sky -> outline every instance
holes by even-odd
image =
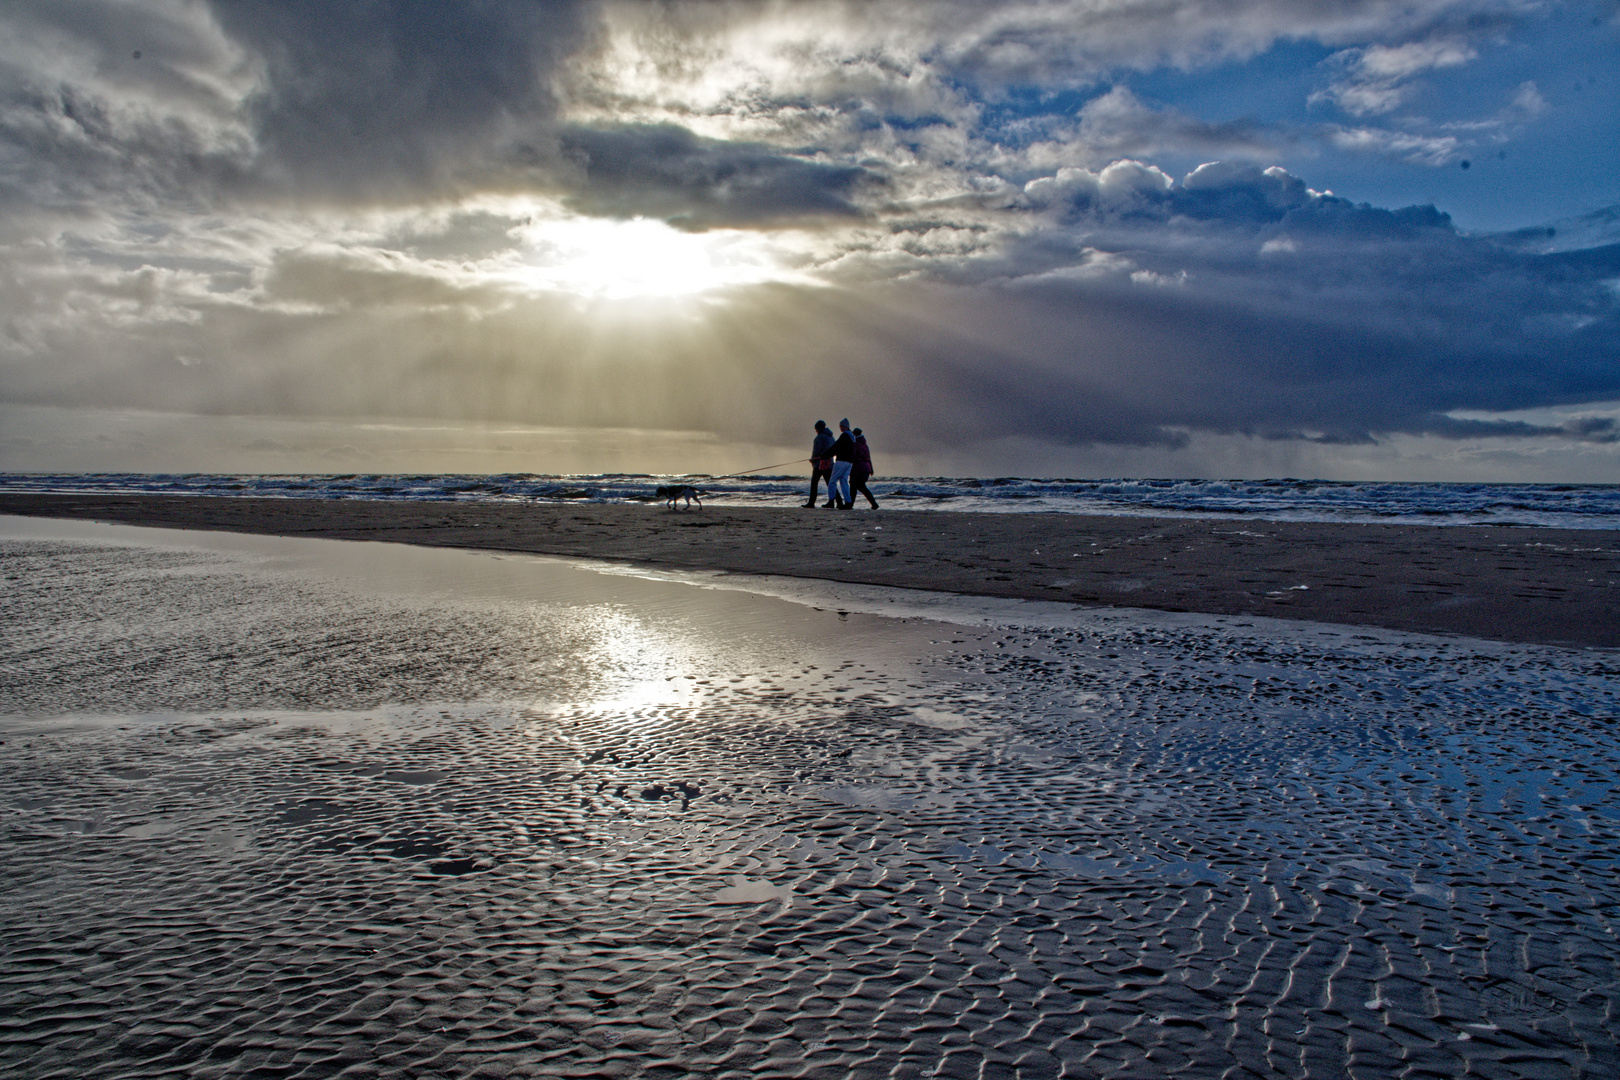
[[[1620,2],[1544,0],[777,0],[10,0],[0,8],[0,471],[716,473],[772,465],[807,453],[814,419],[864,426],[882,475],[1237,477],[1620,483]]]

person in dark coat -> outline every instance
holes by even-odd
[[[817,494],[820,483],[824,479],[828,481],[828,492],[831,496],[831,482],[832,460],[830,452],[835,440],[824,420],[816,420],[814,427],[816,432],[810,459],[812,466],[812,484],[805,507],[815,507],[817,503]]]
[[[870,450],[861,428],[854,428],[853,433],[856,459],[852,468],[850,482],[852,499],[855,494],[864,495],[872,509],[877,509],[879,505],[867,486],[867,481],[874,473]]]

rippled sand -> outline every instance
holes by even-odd
[[[471,553],[9,522],[0,549],[0,1074],[20,1076],[278,1075],[701,1076],[1614,1076],[1620,1055],[1620,806],[1615,654],[1219,617],[1108,613],[784,584],[801,601]]]

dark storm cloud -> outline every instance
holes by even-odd
[[[1009,431],[1060,442],[1170,445],[1190,430],[1344,445],[1365,444],[1398,432],[1455,439],[1501,438],[1614,442],[1613,424],[1602,419],[1558,425],[1456,419],[1452,412],[1509,410],[1620,399],[1620,245],[1552,253],[1527,251],[1522,236],[1505,243],[1462,234],[1432,205],[1385,210],[1317,193],[1283,170],[1217,163],[1202,167],[1179,182],[1139,162],[1121,162],[1095,173],[1075,169],[1028,185],[1028,210],[1043,222],[993,256],[939,263],[934,276],[954,285],[919,341],[950,332],[956,356],[972,351],[984,359],[977,366],[935,361],[919,377],[954,403],[960,428],[978,437]]]
[[[486,164],[491,151],[511,141],[546,140],[546,125],[556,109],[549,87],[550,70],[577,45],[581,34],[580,4],[561,0],[510,2],[387,0],[215,0],[214,8],[225,30],[264,60],[267,88],[253,99],[252,110],[261,150],[291,182],[351,185],[365,192],[415,186],[430,188]]]
[[[0,143],[0,197],[7,205],[7,234],[28,232],[38,218],[48,231],[52,220],[95,215],[110,195],[114,205],[156,194],[201,205],[217,182],[238,174],[252,153],[252,137],[236,113],[259,80],[252,59],[221,32],[204,6],[112,4],[90,0],[18,0],[0,12]]]
[[[1620,398],[1620,342],[1612,302],[1561,282],[1559,266],[1486,259],[1418,271],[1406,260],[1423,258],[1416,245],[1350,269],[1338,254],[1327,260],[1298,259],[1274,275],[1243,274],[1216,280],[1208,268],[1191,273],[1185,283],[1141,289],[1040,285],[1026,302],[1025,327],[1075,322],[1069,366],[1055,380],[1075,387],[1102,386],[1152,419],[1156,427],[1356,444],[1397,432],[1455,438],[1543,436],[1603,441],[1606,430],[1458,421],[1447,415],[1458,410],[1499,411]],[[1572,311],[1607,307],[1608,317],[1582,327]]]
[[[1612,417],[1590,417],[1578,418],[1559,425],[1533,424],[1521,421],[1490,421],[1440,416],[1425,432],[1455,439],[1484,438],[1538,438],[1551,436],[1567,438],[1581,442],[1604,444],[1620,442],[1620,427]]]
[[[140,200],[178,208],[308,202],[354,206],[460,196],[473,191],[570,193],[582,213],[666,218],[687,227],[750,225],[820,215],[850,216],[857,188],[874,180],[868,170],[758,144],[706,139],[669,125],[559,126],[553,84],[559,65],[589,42],[594,5],[560,0],[470,0],[421,3],[414,0],[216,0],[210,5],[118,5],[99,0],[25,1],[1,21],[66,49],[31,66],[0,65],[0,145],[9,151],[0,183],[0,203],[82,209],[112,194],[114,208]]]
[[[516,146],[547,162],[556,103],[550,90],[553,70],[582,40],[581,5],[563,0],[524,2],[377,0],[215,0],[208,4],[119,4],[96,0],[17,0],[0,23],[22,41],[21,53],[0,64],[0,144],[10,148],[7,179],[36,201],[89,199],[99,190],[201,207],[235,195],[270,200],[322,199],[349,202],[442,194],[461,184],[512,185],[526,173],[513,167]]]
[[[573,127],[561,133],[563,153],[581,169],[582,180],[567,201],[581,212],[610,217],[657,217],[684,228],[744,227],[787,222],[818,216],[852,217],[860,215],[853,199],[860,189],[880,186],[878,177],[866,169],[794,156],[764,145],[703,139],[678,126],[661,125],[602,128]]]

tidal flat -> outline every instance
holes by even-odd
[[[1616,727],[1620,664],[1613,652],[1227,614],[1180,614],[602,565],[524,555],[0,518],[0,1071],[12,1076],[1241,1077],[1611,1077],[1620,1058],[1620,733]]]

